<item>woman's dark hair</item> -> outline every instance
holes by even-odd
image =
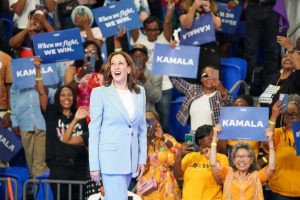
[[[134,68],[134,63],[131,57],[125,52],[122,51],[118,52],[114,52],[111,54],[109,56],[107,60],[107,64],[105,65],[104,74],[105,86],[107,86],[111,85],[113,79],[111,73],[111,61],[114,55],[122,55],[125,59],[127,63],[127,65],[131,68],[131,72],[127,75],[127,85],[128,89],[132,92],[133,91],[137,94],[141,93],[140,92],[140,88],[137,86],[136,81],[134,74],[135,66]]]
[[[248,106],[252,106],[251,107],[255,104],[254,103],[253,99],[251,95],[242,95],[238,96],[235,100],[240,99],[242,99],[247,102]]]
[[[56,110],[58,114],[62,114],[63,110],[62,106],[61,106],[59,98],[61,93],[64,88],[67,88],[71,90],[73,96],[73,100],[71,108],[71,112],[74,114],[76,113],[77,107],[77,102],[75,90],[70,86],[68,85],[64,85],[60,87],[59,87],[56,92],[55,95],[54,103]]]
[[[201,139],[202,139],[207,136],[210,135],[211,131],[213,130],[213,126],[211,125],[203,125],[201,126],[196,129],[195,136],[195,143],[199,146],[200,146],[199,141]]]
[[[248,170],[248,173],[250,173],[254,171],[259,169],[256,158],[256,156],[253,150],[249,144],[244,142],[239,142],[232,148],[231,155],[231,160],[233,161],[235,157],[236,152],[240,149],[244,149],[248,151],[249,152],[249,156],[254,159],[253,160],[253,161]],[[232,169],[233,167],[233,170],[237,170],[236,166],[233,163]]]
[[[103,60],[101,54],[101,50],[99,46],[93,41],[89,40],[88,40],[83,43],[83,48],[85,49],[90,45],[95,45],[97,53],[98,59],[97,61],[96,59],[95,66],[95,71],[98,72],[99,72],[103,64]],[[83,64],[84,63],[83,60],[75,60],[73,65],[76,67],[81,67]]]
[[[162,31],[161,21],[157,17],[153,16],[150,15],[150,16],[146,18],[143,22],[143,29],[145,30],[148,24],[153,23],[151,22],[156,22],[158,24],[160,32]]]

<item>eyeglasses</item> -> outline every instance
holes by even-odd
[[[203,78],[208,78],[209,76],[209,74],[205,73],[204,73],[200,76]]]
[[[236,159],[240,159],[238,160],[242,159],[246,159],[252,157],[249,155],[244,154],[246,155],[235,155],[234,158]]]
[[[159,33],[161,31],[158,29],[146,29],[143,31],[150,33],[150,32],[153,33]]]
[[[293,119],[297,117],[298,115],[299,117],[299,113],[284,113],[283,116],[285,118],[292,118]]]
[[[89,49],[85,49],[84,52],[87,53],[96,54],[98,52],[95,50]]]

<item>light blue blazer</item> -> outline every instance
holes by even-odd
[[[93,89],[91,94],[90,103],[90,113],[91,121],[89,124],[89,159],[90,171],[100,170],[103,174],[127,174],[137,172],[137,164],[146,164],[147,150],[146,122],[145,117],[146,100],[144,88],[139,86],[141,90],[140,94],[133,93],[134,97],[135,115],[132,121],[130,121],[127,111],[114,86],[112,84],[107,87],[103,86]]]

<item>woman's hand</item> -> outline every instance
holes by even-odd
[[[125,35],[127,30],[126,27],[121,27],[120,25],[119,29],[118,34],[114,36],[115,41],[116,40],[119,40]]]
[[[271,116],[273,116],[277,119],[281,112],[284,106],[284,103],[282,101],[278,100],[279,101],[275,101],[277,102],[273,105],[272,110]]]
[[[143,175],[145,171],[145,164],[139,164],[138,167],[138,171],[137,171],[139,175],[138,174],[137,180],[141,180],[140,179]]]
[[[265,130],[265,135],[267,138],[269,142],[273,141],[273,134],[274,132],[268,128]]]
[[[100,171],[98,170],[94,171],[91,171],[90,174],[91,179],[93,180],[98,184],[100,184],[101,176]]]
[[[36,68],[40,68],[41,64],[41,60],[42,61],[40,57],[38,56],[34,56],[33,61],[33,63]]]
[[[181,147],[178,153],[178,155],[183,156],[188,153],[189,153],[188,148],[194,144],[191,142],[185,142],[181,144]]]
[[[222,130],[221,126],[218,124],[214,126],[213,129],[213,142],[218,142],[218,137]]]
[[[200,8],[201,8],[206,12],[210,12],[210,4],[209,0],[205,1],[207,0],[202,0],[198,1],[200,2]]]
[[[75,119],[79,120],[83,119],[87,117],[89,113],[89,110],[87,106],[80,106],[77,111],[75,115]]]
[[[277,36],[277,43],[278,43],[284,48],[288,50],[292,49],[293,47],[292,43],[290,39],[290,38],[282,36]]]

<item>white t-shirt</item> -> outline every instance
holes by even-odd
[[[209,98],[215,95],[217,93],[215,92],[214,92],[210,94],[205,94],[198,98],[194,100],[191,104],[189,112],[190,116],[191,125],[191,129],[192,131],[196,131],[197,128],[203,125],[213,125],[212,115],[210,105]]]
[[[121,98],[122,102],[126,109],[128,113],[129,118],[132,122],[135,112],[135,108],[134,104],[133,95],[129,90],[124,90],[118,89],[116,88],[120,98]]]
[[[155,42],[150,42],[147,37],[148,36],[144,35],[140,30],[139,32],[139,36],[136,42],[133,41],[133,39],[131,39],[131,44],[141,44],[147,47],[148,52],[148,56],[149,58],[146,64],[148,70],[149,69],[152,73],[152,67],[153,55],[154,51],[155,43],[165,44],[169,44],[169,42],[165,37],[163,33],[160,34]],[[168,76],[163,76],[162,83],[162,90],[167,90],[173,88],[173,86]]]
[[[28,16],[30,12],[36,8],[36,5],[40,5],[41,4],[40,0],[27,0],[23,11],[21,15],[14,14],[14,22],[17,28],[20,29],[25,29],[27,27],[28,23]],[[12,5],[18,2],[20,0],[9,0],[9,6],[12,11]]]

